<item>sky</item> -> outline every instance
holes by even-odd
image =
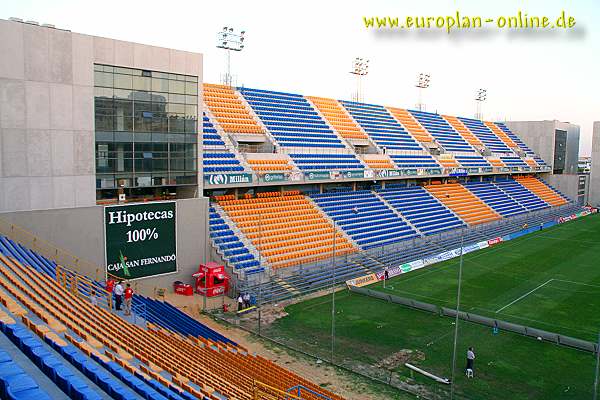
[[[0,8],[0,18],[16,17],[47,23],[76,32],[204,53],[204,82],[218,83],[225,69],[225,51],[216,48],[216,35],[225,25],[246,31],[246,45],[242,52],[232,54],[231,66],[237,85],[349,100],[356,84],[349,72],[355,56],[370,59],[369,73],[363,80],[364,102],[414,109],[419,95],[415,85],[418,73],[431,73],[431,85],[423,94],[427,110],[446,114],[473,117],[476,109],[475,94],[478,87],[487,89],[488,95],[483,107],[483,118],[495,120],[560,120],[581,126],[580,156],[590,156],[593,121],[600,120],[600,3],[596,0],[439,0],[302,1],[222,0],[119,1],[107,0],[91,3],[79,1],[5,0]],[[365,29],[363,16],[397,17],[453,15],[458,11],[463,15],[493,17],[516,15],[519,10],[530,15],[548,16],[552,21],[564,11],[576,20],[575,29],[547,31],[515,31],[492,29],[473,31],[410,31]]]

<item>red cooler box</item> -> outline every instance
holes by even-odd
[[[177,294],[187,296],[192,296],[193,294],[193,286],[189,284],[186,284],[182,282],[178,281],[175,281],[173,285],[174,292]]]

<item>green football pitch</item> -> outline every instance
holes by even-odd
[[[594,215],[541,231],[464,256],[462,281],[461,310],[467,311],[596,342],[600,328],[600,215]],[[447,397],[449,387],[409,371],[404,365],[405,360],[441,377],[451,377],[454,333],[454,319],[423,312],[344,290],[336,294],[334,356],[335,362],[385,379],[386,374],[392,377],[392,381],[420,385],[432,396]],[[480,399],[573,399],[592,398],[595,364],[595,358],[593,354],[507,332],[494,332],[488,327],[459,321],[455,387],[457,398]],[[268,328],[267,334],[309,353],[329,359],[331,355],[331,294],[286,306],[287,316],[278,320]],[[381,282],[367,288],[452,308],[456,306],[458,258],[387,280],[385,289]],[[463,375],[466,349],[473,345],[476,355],[475,378],[469,380]]]

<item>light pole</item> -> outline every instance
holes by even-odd
[[[593,400],[597,400],[597,396],[599,380],[600,360],[600,334],[599,332],[598,339],[598,343],[596,351],[596,361],[595,376],[594,383],[593,396]]]
[[[482,102],[486,101],[487,95],[487,89],[483,89],[481,88],[477,90],[475,101],[476,99],[476,113],[475,118],[481,120],[483,119],[481,110],[482,108]]]
[[[363,98],[362,91],[362,78],[368,74],[369,60],[357,57],[352,61],[352,68],[350,73],[356,76],[356,92],[352,94],[352,99],[357,102],[361,102]]]
[[[450,400],[453,400],[454,396],[455,384],[456,354],[457,348],[458,330],[459,322],[460,299],[461,293],[462,272],[463,264],[464,242],[464,225],[461,229],[461,247],[460,252],[459,273],[458,277],[457,300],[456,308],[455,325],[454,339],[453,348],[452,367],[451,378],[451,387]]]
[[[261,319],[262,313],[262,305],[263,301],[262,296],[262,276],[263,272],[261,271],[259,274],[259,297],[258,320],[258,335],[261,336],[261,329],[262,323]],[[258,208],[259,222],[259,246],[258,253],[259,269],[262,265],[262,258],[261,253],[263,241],[262,232],[262,212],[261,208]]]
[[[225,26],[222,31],[217,33],[217,47],[226,50],[227,63],[226,66],[227,67],[226,72],[222,79],[223,85],[232,86],[233,80],[231,74],[231,51],[241,51],[244,47],[245,33],[244,29],[238,33],[233,28]]]
[[[431,80],[431,75],[427,73],[420,73],[418,76],[416,85],[415,85],[418,89],[418,100],[417,107],[419,111],[423,111],[425,110],[425,106],[423,102],[423,89],[429,88]]]
[[[335,334],[335,289],[336,267],[335,262],[336,240],[337,232],[335,220],[332,217],[333,225],[332,253],[332,304],[331,327],[331,362],[334,363]]]

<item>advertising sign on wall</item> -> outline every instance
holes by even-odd
[[[170,273],[177,271],[176,220],[176,202],[157,202],[150,203],[110,206],[104,207],[105,245],[106,272],[112,276],[128,280]]]

